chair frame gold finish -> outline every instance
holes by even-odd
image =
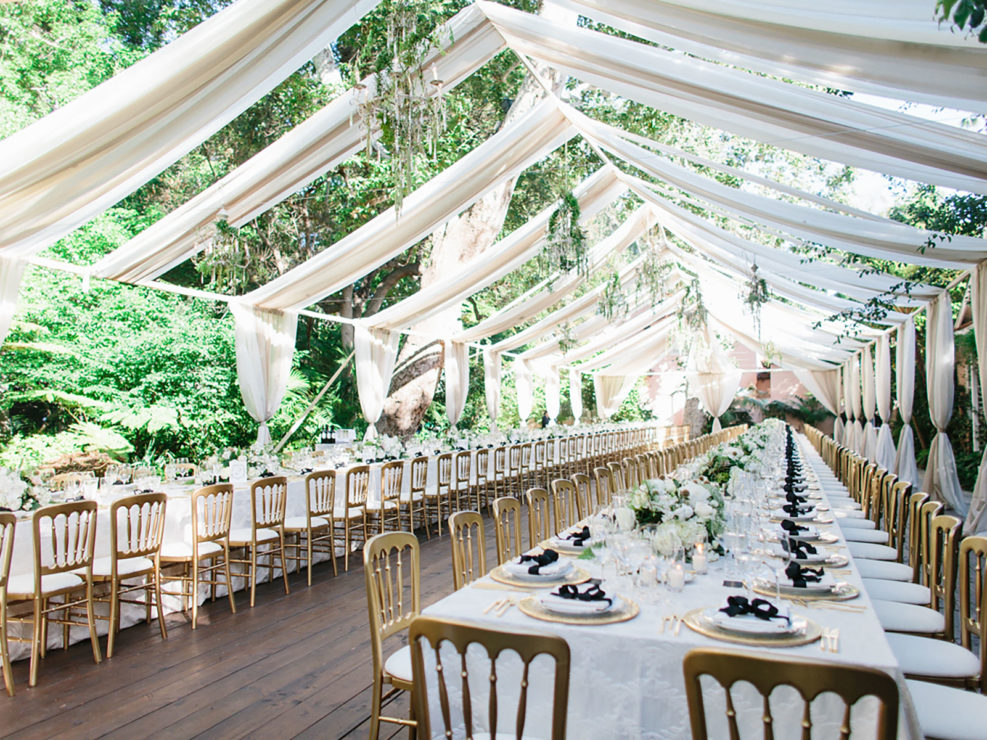
[[[436,455],[436,486],[434,490],[425,492],[425,515],[428,520],[434,512],[438,535],[442,537],[442,520],[452,513],[451,508],[452,484],[452,471],[454,459],[453,453],[447,452]]]
[[[474,467],[475,479],[476,509],[481,511],[485,508],[489,508],[491,499],[490,492],[490,479],[489,479],[491,456],[491,450],[487,448],[480,448],[475,451],[475,462]]]
[[[520,498],[521,494],[524,489],[523,485],[522,462],[522,445],[518,444],[512,444],[507,449],[507,466],[505,474],[509,494]]]
[[[427,487],[429,460],[428,456],[419,456],[411,459],[409,467],[410,476],[408,498],[402,498],[402,504],[407,504],[408,524],[408,531],[415,531],[415,514],[418,513],[424,526],[427,538],[430,539],[430,529],[429,522],[425,509],[425,495]]]
[[[269,581],[273,582],[275,569],[274,559],[276,555],[280,558],[285,595],[290,593],[287,571],[284,524],[287,493],[287,479],[281,475],[257,480],[251,483],[250,489],[251,509],[251,540],[230,541],[230,550],[244,550],[244,558],[231,558],[229,562],[245,565],[250,586],[250,607],[255,605],[258,559],[268,557]],[[276,536],[258,539],[258,532],[261,528],[274,530]],[[264,545],[268,549],[261,550]]]
[[[161,560],[163,566],[182,566],[182,573],[178,575],[162,575],[165,582],[180,581],[183,611],[188,611],[190,600],[192,612],[191,623],[193,630],[197,628],[200,584],[210,585],[210,598],[214,601],[216,597],[216,586],[221,583],[226,586],[232,614],[236,612],[230,567],[229,536],[231,526],[234,485],[226,483],[207,486],[194,491],[190,501],[192,526],[191,554],[187,557],[170,557],[163,554]],[[213,543],[220,547],[219,551],[200,553],[200,546]],[[223,574],[225,581],[218,581],[219,572]],[[210,563],[205,567],[199,565],[204,561]],[[200,504],[203,513],[200,517]],[[202,575],[208,576],[204,581]]]
[[[528,512],[529,548],[535,548],[543,541],[551,536],[551,505],[548,491],[541,488],[530,488],[525,494]]]
[[[472,507],[471,495],[472,491],[471,475],[472,471],[473,455],[472,451],[459,451],[454,454],[452,470],[453,475],[450,487],[450,501],[455,500],[455,511],[464,510],[463,498],[465,494],[465,507],[479,510],[479,505]],[[450,508],[450,514],[454,513]]]
[[[613,496],[617,490],[617,482],[614,477],[612,470],[608,467],[604,466],[599,466],[594,469],[593,473],[596,486],[596,506],[606,506],[610,504]]]
[[[505,446],[500,446],[493,449],[492,465],[492,477],[494,492],[494,498],[500,497],[510,494],[510,486],[507,480],[509,449]]]
[[[804,710],[801,722],[803,740],[810,740],[812,733],[811,702],[821,694],[831,692],[842,698],[846,706],[839,736],[844,740],[850,737],[850,722],[852,706],[862,697],[875,696],[879,703],[876,733],[877,740],[894,740],[897,735],[899,697],[897,684],[890,675],[875,669],[801,660],[785,660],[766,657],[756,654],[718,649],[693,649],[685,657],[683,665],[693,740],[707,740],[706,714],[700,678],[709,675],[723,688],[726,698],[726,713],[731,739],[740,738],[737,713],[730,690],[738,683],[749,683],[764,697],[762,715],[765,738],[774,737],[774,720],[768,698],[776,686],[785,685],[794,687],[802,697]]]
[[[580,519],[578,511],[578,492],[574,484],[569,479],[556,479],[551,482],[554,522],[554,532],[560,533],[575,525]]]
[[[492,515],[494,522],[498,564],[502,564],[519,557],[523,552],[520,530],[521,506],[518,500],[509,496],[505,496],[495,499],[492,503]]]
[[[300,570],[303,559],[307,567],[307,584],[311,586],[312,578],[313,554],[319,552],[328,554],[332,565],[334,577],[338,572],[335,551],[334,524],[336,470],[320,470],[305,475],[304,483],[306,492],[306,526],[297,528],[285,526],[285,534],[289,537],[286,546],[290,552],[285,554],[287,559],[298,564]],[[313,524],[314,519],[326,520],[326,525]],[[304,543],[305,557],[301,555]]]
[[[9,696],[14,696],[15,691],[12,670],[9,655],[9,650],[7,630],[7,592],[17,520],[16,515],[11,512],[0,512],[0,663],[6,690]]]
[[[168,637],[164,618],[161,587],[160,552],[163,539],[168,497],[163,493],[150,493],[125,497],[113,502],[110,508],[111,542],[110,555],[110,574],[93,574],[94,584],[109,584],[110,590],[106,595],[96,595],[96,601],[105,601],[110,603],[106,658],[113,656],[116,635],[120,628],[120,603],[130,603],[145,606],[145,622],[151,622],[152,601],[156,608],[160,633],[163,640]],[[120,562],[134,558],[148,558],[152,567],[130,572],[120,573]],[[138,591],[145,591],[143,601],[121,597]],[[142,584],[126,585],[122,582],[140,578],[144,580]],[[124,520],[121,528],[121,511]]]
[[[532,446],[531,468],[532,476],[532,484],[536,486],[541,482],[547,485],[548,478],[547,467],[547,440],[536,440]]]
[[[382,645],[386,639],[406,629],[420,613],[420,550],[417,538],[409,532],[390,532],[374,536],[363,547],[364,572],[367,597],[374,679],[369,738],[377,740],[381,721],[408,727],[416,727],[413,708],[411,719],[382,716],[382,703],[399,691],[411,691],[414,685],[386,672]],[[405,591],[409,591],[410,605],[405,600]],[[391,686],[385,695],[384,686]]]
[[[529,482],[533,487],[535,478],[533,467],[533,443],[529,442],[520,444],[521,461],[520,459],[520,486],[522,490],[526,490],[529,486]]]
[[[379,533],[387,531],[397,531],[401,529],[401,494],[403,485],[404,465],[404,460],[387,461],[381,466],[379,496],[378,501],[374,504],[368,501],[365,505],[368,521],[368,529],[372,529],[375,522]]]
[[[487,574],[483,517],[476,511],[460,511],[451,515],[448,520],[452,554],[454,589],[457,590]]]
[[[959,571],[963,576],[959,579],[960,601],[960,641],[963,647],[972,650],[972,636],[978,636],[981,669],[977,687],[981,693],[987,693],[987,631],[984,627],[987,619],[987,536],[968,536],[962,540],[959,546]],[[971,567],[971,559],[975,561]]]
[[[34,557],[34,582],[33,593],[8,593],[8,606],[31,602],[33,608],[30,616],[8,617],[9,621],[32,622],[32,638],[7,637],[16,641],[26,641],[31,643],[29,686],[33,687],[38,683],[39,659],[45,656],[47,648],[48,625],[53,622],[63,626],[63,647],[68,648],[69,626],[80,623],[73,620],[73,607],[85,606],[94,662],[101,663],[102,659],[96,628],[92,575],[98,507],[96,501],[81,501],[53,505],[36,510],[32,517],[32,526]],[[76,574],[80,579],[76,585],[43,592],[43,576],[62,574]],[[72,595],[84,590],[84,598],[69,599]],[[42,521],[46,522],[46,542],[42,538]],[[51,605],[51,599],[61,597],[62,601]],[[59,617],[50,616],[61,613]]]
[[[424,657],[424,641],[434,655],[444,737],[453,737],[448,678],[452,681],[459,677],[464,688],[461,699],[466,737],[474,736],[472,703],[468,686],[468,666],[466,655],[472,645],[482,646],[490,663],[484,674],[484,682],[490,690],[489,737],[500,737],[497,726],[499,684],[496,662],[503,653],[516,653],[523,665],[517,692],[517,708],[513,736],[522,737],[527,716],[530,665],[538,656],[547,655],[555,661],[553,685],[551,740],[563,740],[566,736],[570,664],[570,650],[565,640],[555,635],[531,632],[505,632],[471,624],[420,616],[413,621],[409,629],[414,686],[413,705],[418,724],[418,737],[433,738],[429,710],[428,685]],[[441,663],[440,648],[451,643],[460,658],[448,668]],[[539,713],[549,709],[538,705]]]
[[[627,486],[624,476],[623,466],[618,462],[610,462],[606,463],[615,486],[614,492],[625,490]]]
[[[593,497],[591,481],[589,476],[584,473],[574,473],[570,479],[576,488],[577,494],[576,500],[578,516],[580,520],[584,519],[593,514],[596,507],[593,504]]]
[[[370,469],[367,464],[351,466],[346,472],[345,479],[345,496],[341,520],[336,516],[336,542],[338,543],[339,528],[343,529],[344,571],[348,572],[349,559],[354,543],[354,534],[358,534],[361,546],[368,538],[368,526],[366,506],[370,480]]]

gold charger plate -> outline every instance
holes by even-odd
[[[541,581],[535,581],[516,578],[501,566],[497,566],[489,574],[490,578],[498,582],[515,587],[532,589],[551,588],[565,584],[576,584],[583,583],[589,580],[590,574],[582,568],[574,567],[564,575],[558,578]]]
[[[859,597],[860,590],[851,584],[844,582],[837,584],[839,590],[827,592],[812,592],[798,593],[793,590],[787,591],[782,590],[779,595],[772,586],[761,585],[755,580],[753,587],[753,591],[759,594],[774,597],[779,596],[784,599],[807,601],[848,601]]]
[[[518,607],[521,612],[533,618],[548,622],[578,625],[601,625],[617,623],[627,621],[637,616],[639,612],[639,607],[637,603],[618,594],[618,596],[624,606],[600,613],[592,613],[583,615],[569,614],[560,614],[546,609],[535,596],[525,597],[518,602]]]
[[[781,635],[752,635],[742,634],[722,629],[715,625],[704,613],[708,609],[700,607],[687,612],[683,619],[684,623],[695,632],[714,639],[745,645],[752,645],[762,647],[790,647],[808,644],[817,640],[821,635],[821,629],[819,625],[810,619],[806,619],[806,626],[804,632]]]

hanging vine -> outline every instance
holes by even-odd
[[[686,286],[683,298],[679,305],[677,316],[680,327],[690,334],[702,331],[707,326],[708,312],[704,302],[701,288],[698,277],[691,280]]]
[[[559,350],[564,356],[577,345],[577,341],[573,333],[573,327],[569,322],[565,322],[556,329],[556,334]]]
[[[560,194],[558,207],[549,218],[547,234],[542,254],[546,258],[548,274],[568,272],[575,269],[581,276],[587,277],[589,273],[588,251],[586,234],[579,222],[581,214],[579,203],[572,191],[568,190]]]
[[[750,278],[744,283],[744,290],[741,297],[747,311],[751,314],[755,331],[758,341],[761,341],[761,308],[770,300],[770,294],[766,281],[758,275],[758,266],[755,260],[752,266]]]
[[[672,265],[661,257],[662,251],[650,232],[642,241],[642,261],[637,273],[637,292],[639,296],[643,291],[650,301],[652,307],[663,301],[667,296],[667,283],[672,271]]]
[[[623,289],[621,278],[617,271],[613,271],[604,285],[597,307],[597,313],[605,317],[608,321],[612,321],[619,317],[626,316],[629,311],[629,304]]]

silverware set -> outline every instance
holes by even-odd
[[[671,615],[662,616],[660,631],[658,632],[663,633],[668,629],[675,637],[679,634],[683,619],[678,615]]]
[[[820,639],[820,650],[823,652],[839,653],[839,628],[822,628],[822,633]]]
[[[492,611],[495,616],[500,617],[504,616],[509,609],[517,604],[517,599],[514,597],[507,597],[491,602],[483,611],[484,615]]]

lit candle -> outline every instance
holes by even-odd
[[[668,571],[668,584],[670,588],[676,591],[680,590],[684,587],[685,581],[685,574],[683,565],[681,563],[677,563]]]
[[[692,561],[694,571],[698,574],[705,574],[707,571],[708,562],[707,557],[704,551],[704,547],[703,543],[696,543]]]

